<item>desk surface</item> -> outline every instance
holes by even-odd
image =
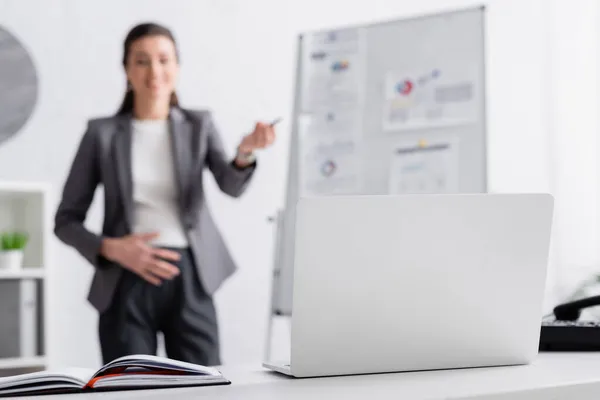
[[[522,366],[483,368],[365,375],[337,377],[295,379],[264,370],[259,366],[242,367],[224,366],[219,369],[233,382],[227,386],[116,392],[55,396],[50,396],[54,400],[76,400],[106,398],[115,399],[201,399],[205,398],[254,400],[327,398],[336,399],[363,399],[367,398],[390,399],[408,398],[413,399],[526,399],[530,400],[551,398],[556,399],[598,399],[600,395],[600,353],[541,353],[533,364]]]

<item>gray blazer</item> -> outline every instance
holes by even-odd
[[[74,248],[96,268],[87,300],[100,312],[108,309],[123,268],[105,259],[99,252],[103,237],[120,237],[131,233],[133,210],[131,164],[131,126],[132,116],[129,114],[91,120],[81,141],[64,186],[61,200],[55,216],[55,234],[64,243]],[[202,285],[209,294],[213,294],[226,279],[236,270],[236,266],[215,224],[207,206],[203,189],[203,169],[208,166],[222,191],[234,197],[240,196],[247,186],[256,168],[256,164],[240,170],[226,157],[219,133],[209,112],[186,110],[172,106],[169,119],[179,195],[181,222],[187,233]],[[98,185],[104,188],[104,218],[102,234],[93,233],[84,227],[84,221]]]

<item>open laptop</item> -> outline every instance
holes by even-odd
[[[296,206],[293,295],[291,327],[291,360],[283,363],[264,362],[264,367],[295,377],[306,377],[527,364],[537,355],[538,349],[553,211],[553,198],[546,194],[435,194],[429,195],[379,196],[335,196],[301,199]]]

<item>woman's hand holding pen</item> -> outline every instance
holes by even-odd
[[[250,164],[254,161],[252,156],[255,150],[267,148],[275,141],[275,126],[279,120],[276,120],[271,123],[263,123],[261,122],[257,123],[252,133],[245,136],[238,147],[238,153],[236,159],[236,163],[240,166],[244,166]]]
[[[147,242],[157,237],[159,233],[147,233],[143,234],[134,234],[119,238],[108,238],[104,239],[101,250],[101,254],[109,260],[117,263],[141,277],[150,283],[159,286],[162,280],[168,280],[173,278],[179,274],[179,269],[167,261],[178,261],[180,257],[178,253],[169,250],[151,247]]]

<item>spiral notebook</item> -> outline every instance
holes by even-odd
[[[119,358],[105,365],[98,370],[93,370],[81,368],[70,368],[58,371],[45,371],[29,373],[0,378],[0,397],[22,395],[47,394],[96,391],[103,390],[123,390],[218,385],[226,385],[232,383],[217,369],[152,355],[132,355]]]

